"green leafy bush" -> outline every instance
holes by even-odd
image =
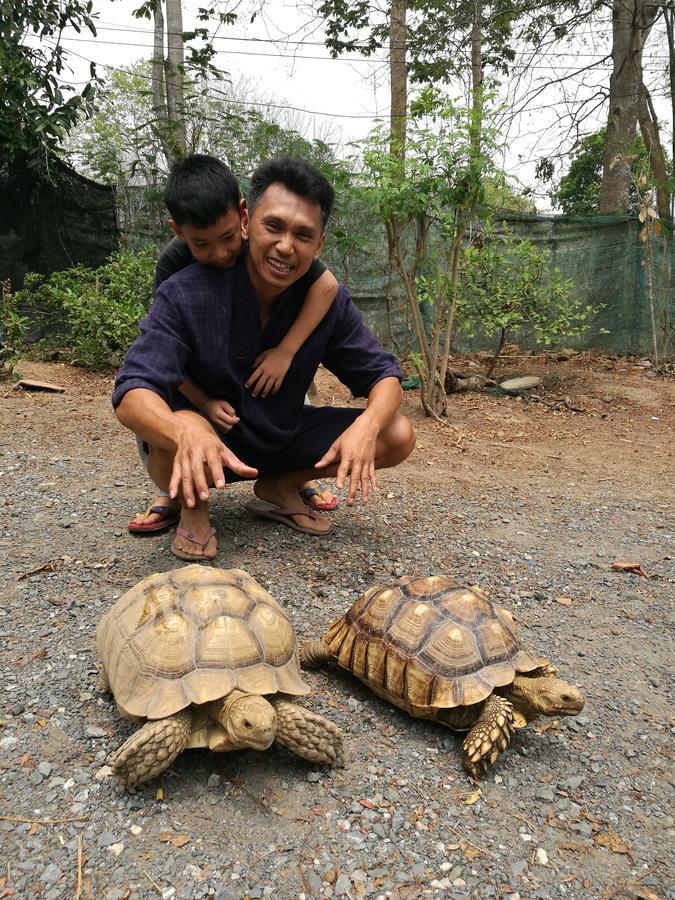
[[[588,320],[598,309],[583,303],[575,297],[572,281],[563,277],[559,269],[551,264],[549,247],[537,247],[533,242],[516,238],[507,228],[502,235],[485,235],[483,239],[463,249],[460,264],[458,307],[462,330],[471,335],[481,331],[489,336],[498,335],[499,339],[488,375],[492,373],[500,353],[508,337],[515,332],[524,331],[531,333],[539,344],[554,345],[564,339],[588,331]]]
[[[81,265],[45,276],[30,273],[25,280],[24,289],[16,295],[16,300],[32,312],[31,319],[48,334],[41,343],[42,348],[66,350],[73,362],[91,368],[115,367],[120,364],[126,351],[137,335],[139,320],[145,315],[152,301],[154,266],[153,247],[137,252],[121,251],[112,255],[106,264],[94,270]]]
[[[28,328],[28,320],[17,312],[17,300],[16,295],[12,293],[10,281],[2,281],[0,285],[0,380],[14,379],[18,374],[17,367],[21,354],[22,347]]]

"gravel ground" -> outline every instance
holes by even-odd
[[[374,697],[346,672],[310,672],[311,707],[344,727],[354,759],[344,770],[321,771],[276,746],[264,753],[187,751],[161,779],[132,796],[116,792],[105,761],[132,730],[97,684],[94,626],[111,603],[142,577],[180,565],[168,552],[171,535],[132,538],[125,523],[145,502],[147,483],[136,462],[132,443],[110,415],[108,377],[94,377],[62,365],[26,364],[24,374],[62,383],[68,390],[59,396],[0,389],[0,553],[7,560],[2,571],[0,722],[0,896],[35,897],[293,898],[346,897],[675,898],[672,864],[672,756],[673,588],[672,491],[672,383],[651,378],[631,362],[584,358],[571,363],[510,364],[513,372],[546,373],[549,387],[536,404],[472,394],[452,398],[453,431],[420,418],[415,395],[405,397],[419,434],[418,450],[407,466],[383,475],[377,502],[335,512],[332,534],[317,540],[250,518],[243,509],[251,487],[240,484],[217,497],[213,509],[220,540],[218,565],[243,567],[286,606],[302,638],[316,636],[369,586],[407,573],[447,572],[487,590],[521,620],[526,643],[558,663],[562,676],[579,684],[588,697],[584,713],[575,719],[545,720],[516,734],[511,746],[476,789],[461,769],[460,737],[433,724],[416,721]],[[324,402],[345,400],[341,388],[324,376],[319,383]],[[610,569],[614,561],[639,562],[650,577]]]

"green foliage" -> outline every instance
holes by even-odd
[[[551,345],[587,330],[589,317],[597,311],[575,299],[572,280],[563,278],[559,269],[551,264],[551,255],[548,247],[538,247],[531,241],[518,239],[505,227],[502,235],[488,235],[464,248],[460,263],[460,278],[458,296],[458,312],[462,329],[471,336],[480,330],[489,336],[500,335],[495,360],[509,335],[521,329],[533,334],[538,344]]]
[[[18,375],[17,366],[21,356],[22,345],[28,330],[28,319],[19,314],[17,307],[17,296],[12,293],[10,281],[2,281],[0,285],[0,380],[14,379]]]
[[[605,128],[601,128],[598,132],[588,135],[579,141],[574,152],[568,169],[550,194],[552,202],[566,215],[589,216],[598,214],[599,200],[603,170],[603,155],[605,139]],[[645,174],[647,188],[654,187],[654,179],[650,169],[649,154],[641,136],[637,135],[625,149],[625,156],[630,157],[632,170],[638,174]],[[635,184],[631,184],[630,192],[631,204],[629,212],[637,215],[640,205],[640,193]],[[552,175],[552,169],[544,161],[539,163],[538,172],[545,178]]]
[[[61,45],[61,34],[69,26],[80,32],[84,29],[96,36],[91,0],[71,0],[66,4],[53,0],[0,0],[0,82],[2,86],[2,101],[0,105],[0,157],[6,162],[20,156],[26,156],[34,163],[47,158],[50,153],[56,150],[63,138],[89,108],[98,88],[95,65],[91,63],[90,76],[81,92],[77,93],[75,87],[63,82],[61,74],[66,66],[67,54]]]
[[[16,300],[34,311],[36,319],[49,333],[42,346],[67,348],[74,363],[93,368],[113,367],[120,364],[124,354],[137,335],[139,321],[147,311],[152,299],[154,268],[153,247],[137,253],[127,251],[114,253],[106,264],[94,270],[81,265],[46,276],[31,274],[26,276],[24,289],[16,295]]]

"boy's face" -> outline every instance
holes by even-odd
[[[240,209],[234,208],[222,216],[211,226],[204,228],[200,228],[187,224],[179,225],[174,219],[169,219],[169,224],[172,229],[188,246],[195,260],[204,265],[219,268],[228,268],[233,266],[242,249],[241,216]]]

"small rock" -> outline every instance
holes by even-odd
[[[539,786],[535,791],[535,799],[546,801],[553,801],[555,796],[553,791],[551,787],[547,786]]]
[[[315,783],[320,782],[323,778],[323,774],[320,772],[308,772],[307,775],[307,781],[311,783]]]
[[[518,877],[526,873],[529,867],[527,860],[518,860],[511,865],[511,870],[513,877]]]
[[[207,783],[207,787],[211,789],[218,788],[221,783],[221,776],[215,773],[214,773],[209,776]]]
[[[108,765],[105,765],[98,769],[94,776],[97,781],[101,781],[112,776],[113,772],[112,767]]]
[[[163,889],[161,893],[162,900],[171,900],[175,895],[176,891],[175,887],[171,886]]]
[[[107,847],[107,851],[117,857],[120,856],[124,849],[124,844],[120,842],[117,842],[112,844]]]
[[[141,826],[135,825],[131,825],[133,826],[130,826],[129,830],[132,835],[137,836],[142,833],[143,829]]]
[[[51,775],[52,770],[52,766],[49,762],[45,761],[41,761],[38,765],[37,770],[42,776],[47,777]]]
[[[115,835],[108,831],[104,831],[99,835],[97,843],[100,848],[106,848],[117,842]]]
[[[547,866],[549,861],[548,855],[546,851],[542,848],[537,848],[535,852],[535,861],[538,865]]]
[[[42,873],[42,881],[48,884],[51,884],[61,879],[62,875],[61,869],[57,865],[52,863],[47,866]]]
[[[92,738],[101,738],[106,736],[107,734],[106,730],[99,726],[85,726],[85,736]]]
[[[0,739],[0,750],[7,752],[15,749],[17,744],[17,738],[12,736],[8,736]]]

